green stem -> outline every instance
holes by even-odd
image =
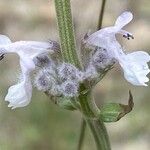
[[[76,67],[80,67],[80,63],[78,57],[76,49],[76,46],[74,32],[72,20],[71,8],[70,4],[70,0],[55,0],[55,4],[57,19],[58,24],[59,34],[61,45],[61,53],[64,60],[64,61],[72,64],[76,66]]]
[[[85,136],[86,122],[84,119],[82,119],[81,126],[80,134],[79,139],[77,150],[81,150],[83,145],[83,141]]]
[[[98,25],[97,29],[100,30],[102,26],[102,24],[104,13],[105,8],[106,0],[102,0],[101,9],[99,17]]]
[[[96,118],[99,113],[99,109],[98,108],[94,101],[91,101],[92,97],[91,91],[88,90],[87,92],[85,85],[84,87],[83,83],[80,87],[80,91],[81,91],[79,96],[78,99],[80,103],[81,106],[81,110],[80,110],[83,114],[85,117],[90,118]]]
[[[82,113],[84,114],[84,118],[86,121],[86,122],[89,126],[94,137],[97,149],[98,150],[111,150],[108,136],[107,131],[104,124],[101,120],[96,118],[97,116],[97,114],[99,110],[95,104],[93,99],[92,98],[91,91],[88,92],[84,94],[79,96],[79,99],[81,107]],[[90,103],[88,102],[91,101]],[[91,106],[92,104],[92,108]]]
[[[92,133],[94,137],[97,148],[97,150],[110,150],[110,145],[108,136],[107,131],[104,124],[101,120],[97,119],[97,115],[99,112],[100,111],[95,103],[94,99],[92,97],[92,91],[88,91],[87,92],[86,87],[82,85],[80,88],[81,91],[86,91],[81,94],[82,92],[79,97],[79,101],[81,106],[81,111],[84,116],[84,118],[86,122],[90,128]],[[80,131],[82,132],[82,130],[86,130],[84,128]],[[83,137],[80,138],[84,138],[84,135]],[[83,139],[82,140],[83,142]]]
[[[86,121],[89,126],[94,137],[97,149],[98,150],[111,150],[110,144],[108,136],[107,131],[103,122],[97,119],[91,120],[93,119],[86,119]]]

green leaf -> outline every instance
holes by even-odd
[[[45,93],[53,103],[64,109],[71,110],[71,111],[75,110],[80,107],[79,103],[77,102],[75,98],[64,97],[62,96],[58,97],[50,95],[48,92],[45,92]]]
[[[61,98],[57,98],[57,103],[60,107],[64,109],[70,110],[74,111],[72,110],[76,110],[76,108],[72,102],[71,103],[72,99],[71,98],[65,97],[59,97]],[[74,101],[75,101],[75,100],[74,99]]]
[[[109,103],[102,106],[99,116],[103,121],[104,122],[115,122],[119,120],[133,109],[134,104],[133,101],[133,97],[131,93],[131,91],[129,91],[129,96],[128,105],[118,104],[120,103]]]

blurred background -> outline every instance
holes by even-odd
[[[26,107],[13,110],[7,107],[8,104],[4,100],[8,87],[16,83],[19,75],[19,67],[18,56],[10,54],[2,61],[0,61],[0,150],[76,150],[79,135],[81,116],[79,113],[61,109],[56,106],[41,92],[34,89],[31,103]],[[135,106],[132,112],[116,123],[110,123],[106,124],[110,137],[112,148],[114,150],[150,150],[150,87],[136,87],[125,81],[120,67],[117,64],[116,67],[108,73],[104,79],[99,83],[95,89],[95,98],[98,104],[106,102],[118,102],[126,104],[128,97],[128,91],[129,89],[133,92]],[[42,41],[50,39],[58,41],[58,35],[54,5],[53,0],[0,0],[0,33],[7,35],[11,38],[12,41],[23,40],[38,40]],[[124,39],[120,40],[122,44],[127,51],[140,50],[144,50],[150,53],[150,0],[107,0],[105,13],[104,17],[103,26],[109,26],[114,24],[115,20],[123,11],[128,10],[134,13],[134,20],[128,25],[126,29],[134,34],[135,38],[134,40],[127,41]],[[75,24],[76,37],[79,47],[80,45],[80,41],[84,34],[89,31],[93,32],[96,30],[99,14],[101,4],[101,0],[94,0],[90,1],[84,0],[72,0],[74,25]],[[83,150],[94,150],[95,146],[94,141],[88,129],[87,132]]]

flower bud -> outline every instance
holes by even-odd
[[[43,67],[50,66],[52,62],[48,56],[44,54],[44,55],[37,56],[34,60],[35,65],[39,67]]]
[[[90,80],[94,79],[98,77],[98,73],[95,67],[91,64],[90,64],[86,69],[84,73],[84,80],[87,79],[85,80]]]
[[[37,87],[38,90],[47,91],[53,87],[56,83],[55,78],[47,71],[49,70],[44,69],[40,70],[36,77],[35,78],[34,84],[36,88]]]
[[[94,54],[92,55],[91,62],[96,68],[98,70],[102,70],[107,68],[111,66],[115,63],[115,60],[111,57],[109,55],[106,49],[102,48],[97,48]]]
[[[51,45],[51,49],[54,50],[55,53],[59,53],[60,51],[60,47],[59,43],[55,42],[57,41],[48,40],[49,44]]]
[[[78,87],[79,87],[78,83],[70,80],[65,81],[64,83],[62,83],[61,87],[61,91],[64,96],[69,97],[77,96],[78,92]]]
[[[81,81],[82,79],[82,72],[80,71],[74,66],[70,64],[66,63],[62,63],[58,68],[58,75],[59,75],[61,79],[68,80],[66,79]]]

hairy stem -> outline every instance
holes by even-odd
[[[105,8],[106,0],[102,0],[101,8],[99,17],[97,29],[100,30],[102,26],[102,24],[104,13]]]
[[[81,127],[79,139],[77,150],[81,150],[82,148],[85,135],[86,123],[86,122],[82,117]]]
[[[55,4],[57,20],[59,32],[59,34],[61,45],[61,53],[64,60],[65,61],[74,65],[77,67],[80,67],[80,63],[78,57],[76,49],[76,46],[74,32],[73,26],[72,19],[71,9],[70,0],[55,0]]]
[[[97,150],[108,150],[112,149],[110,147],[109,139],[108,136],[107,131],[104,124],[99,118],[97,120],[97,114],[99,110],[94,102],[94,99],[92,97],[91,91],[86,92],[88,93],[84,93],[84,94],[79,96],[79,99],[81,107],[82,114],[84,115],[84,118],[86,122],[90,128],[92,133],[94,137],[97,148]]]
[[[97,148],[97,150],[110,150],[110,147],[108,135],[104,124],[100,119],[97,119],[97,115],[99,112],[99,110],[92,96],[92,91],[90,90],[86,90],[86,88],[83,84],[80,88],[81,92],[82,91],[79,97],[79,101],[81,106],[81,111],[84,116],[84,118],[86,122],[90,128],[92,133],[94,137]]]
[[[95,105],[95,101],[91,101],[92,97],[91,90],[86,90],[85,84],[84,86],[83,83],[80,87],[81,92],[80,93],[80,94],[78,98],[81,106],[81,110],[80,110],[85,117],[90,118],[96,118],[97,116],[98,113],[99,115],[99,110],[96,104]]]
[[[108,136],[107,131],[104,124],[101,120],[95,119],[94,120],[90,119],[86,119],[86,121],[89,126],[94,137],[97,149],[98,150],[111,150],[110,145],[110,144]]]

